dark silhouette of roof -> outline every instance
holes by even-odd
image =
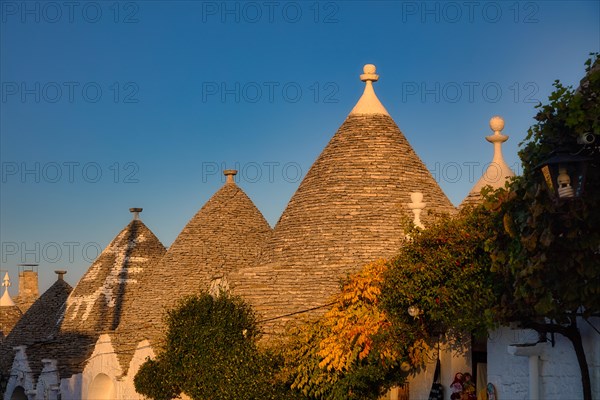
[[[17,323],[0,348],[0,365],[3,371],[7,372],[11,367],[14,356],[13,346],[26,345],[30,366],[36,375],[42,370],[41,358],[48,358],[43,352],[35,351],[33,349],[53,342],[59,330],[59,323],[64,311],[65,301],[73,289],[64,279],[59,279],[36,300]]]

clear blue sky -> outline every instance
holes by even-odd
[[[374,86],[380,99],[454,204],[459,204],[492,158],[492,146],[484,140],[490,117],[499,114],[506,119],[504,155],[518,173],[518,145],[533,121],[535,100],[547,99],[555,79],[577,86],[589,52],[600,51],[600,10],[598,1],[508,1],[447,2],[285,1],[270,2],[152,1],[41,2],[1,1],[0,60],[1,101],[0,122],[2,167],[0,205],[2,256],[0,268],[9,270],[16,285],[16,263],[38,261],[42,291],[54,281],[53,269],[68,269],[67,280],[74,285],[90,265],[90,261],[130,220],[128,207],[143,207],[142,219],[167,246],[223,182],[220,169],[240,168],[239,183],[273,226],[306,172],[359,98],[364,88],[358,77],[365,63],[375,63],[381,80]]]

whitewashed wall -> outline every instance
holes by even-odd
[[[495,385],[499,399],[521,400],[529,398],[529,362],[528,357],[509,355],[508,346],[513,344],[536,342],[538,337],[536,332],[528,330],[515,330],[505,327],[492,332],[488,341],[488,381]],[[546,400],[582,399],[582,391],[580,370],[571,342],[557,333],[554,347],[549,343],[540,346],[541,350],[539,360],[539,398]],[[600,334],[591,327],[584,321],[579,321],[579,327],[581,332],[591,378],[593,399],[600,399]],[[596,328],[600,329],[600,317],[589,320]]]
[[[26,351],[26,346],[17,346],[13,349],[15,350],[15,355],[11,369],[10,376],[4,395],[4,400],[10,400],[13,393],[17,387],[22,387],[29,398],[35,398],[35,380],[31,371]]]

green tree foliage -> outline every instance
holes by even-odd
[[[341,374],[336,371],[328,371],[318,365],[322,360],[318,354],[321,342],[328,334],[320,318],[309,318],[298,322],[288,327],[287,340],[283,348],[287,371],[290,378],[292,389],[299,391],[309,399],[333,399],[332,394]]]
[[[589,75],[583,81],[578,91],[565,87],[558,81],[554,82],[555,89],[546,105],[540,105],[536,116],[537,124],[531,127],[523,147],[519,154],[523,164],[523,176],[514,180],[509,189],[511,193],[497,193],[490,201],[490,205],[501,219],[497,233],[489,245],[495,270],[504,277],[507,289],[499,312],[507,318],[528,319],[543,316],[561,322],[568,322],[569,316],[581,311],[587,316],[600,313],[600,153],[588,150],[577,144],[577,137],[583,133],[594,133],[600,142],[600,68],[592,72],[588,69]],[[581,199],[557,203],[549,194],[541,173],[536,167],[558,149],[564,149],[571,153],[589,154],[592,159],[588,172],[585,192]]]
[[[226,399],[288,399],[291,394],[277,377],[282,359],[256,346],[259,335],[256,318],[250,307],[241,298],[222,293],[216,298],[204,292],[198,296],[184,298],[176,308],[168,312],[166,319],[167,329],[164,345],[155,360],[147,360],[140,369],[134,380],[136,391],[152,399],[165,400],[184,393],[193,399],[211,400]]]
[[[490,310],[496,301],[494,279],[490,271],[490,258],[485,249],[485,244],[493,230],[492,220],[486,211],[480,207],[466,210],[454,217],[443,216],[424,230],[415,230],[410,234],[411,239],[404,244],[396,258],[392,260],[386,273],[381,296],[382,306],[395,326],[404,326],[416,319],[420,328],[420,337],[425,340],[437,340],[440,334],[445,333],[448,338],[460,339],[464,333],[474,333],[483,336],[494,323]],[[409,306],[420,313],[415,317],[411,317],[408,312]]]
[[[143,364],[142,364],[134,379],[134,383],[136,391],[152,399],[159,400],[169,400],[178,396],[182,392],[175,382],[170,370],[166,367],[166,363],[149,359]]]
[[[537,123],[531,128],[519,154],[523,164],[523,175],[512,182],[508,190],[495,193],[488,200],[488,206],[495,214],[498,228],[489,242],[494,271],[499,275],[504,286],[500,305],[493,310],[500,321],[518,321],[525,327],[534,329],[541,333],[552,332],[562,334],[572,341],[580,363],[585,399],[591,399],[589,374],[577,324],[577,316],[587,318],[600,314],[600,149],[597,145],[600,140],[600,64],[596,53],[587,63],[586,75],[577,90],[564,86],[558,81],[554,82],[555,90],[551,95],[548,104],[538,106]],[[580,199],[569,201],[558,201],[549,194],[542,175],[537,166],[552,155],[555,150],[590,156],[585,192]],[[577,139],[583,132],[596,135],[596,143],[590,147],[578,144]]]

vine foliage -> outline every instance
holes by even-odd
[[[523,327],[537,330],[541,334],[558,333],[572,340],[581,371],[584,399],[591,399],[589,372],[578,326],[579,321],[600,315],[600,180],[600,66],[597,53],[586,62],[586,75],[577,90],[554,81],[555,90],[550,96],[547,104],[540,104],[535,118],[537,123],[531,127],[519,153],[523,166],[523,175],[513,180],[507,189],[491,194],[487,200],[487,207],[495,215],[497,228],[488,243],[492,261],[492,271],[498,275],[503,285],[500,304],[493,309],[497,319],[503,322],[518,321]],[[588,156],[587,179],[582,197],[569,201],[557,201],[548,190],[538,166],[551,156],[556,150]],[[586,133],[595,135],[595,143],[588,145],[578,144],[578,137]]]

